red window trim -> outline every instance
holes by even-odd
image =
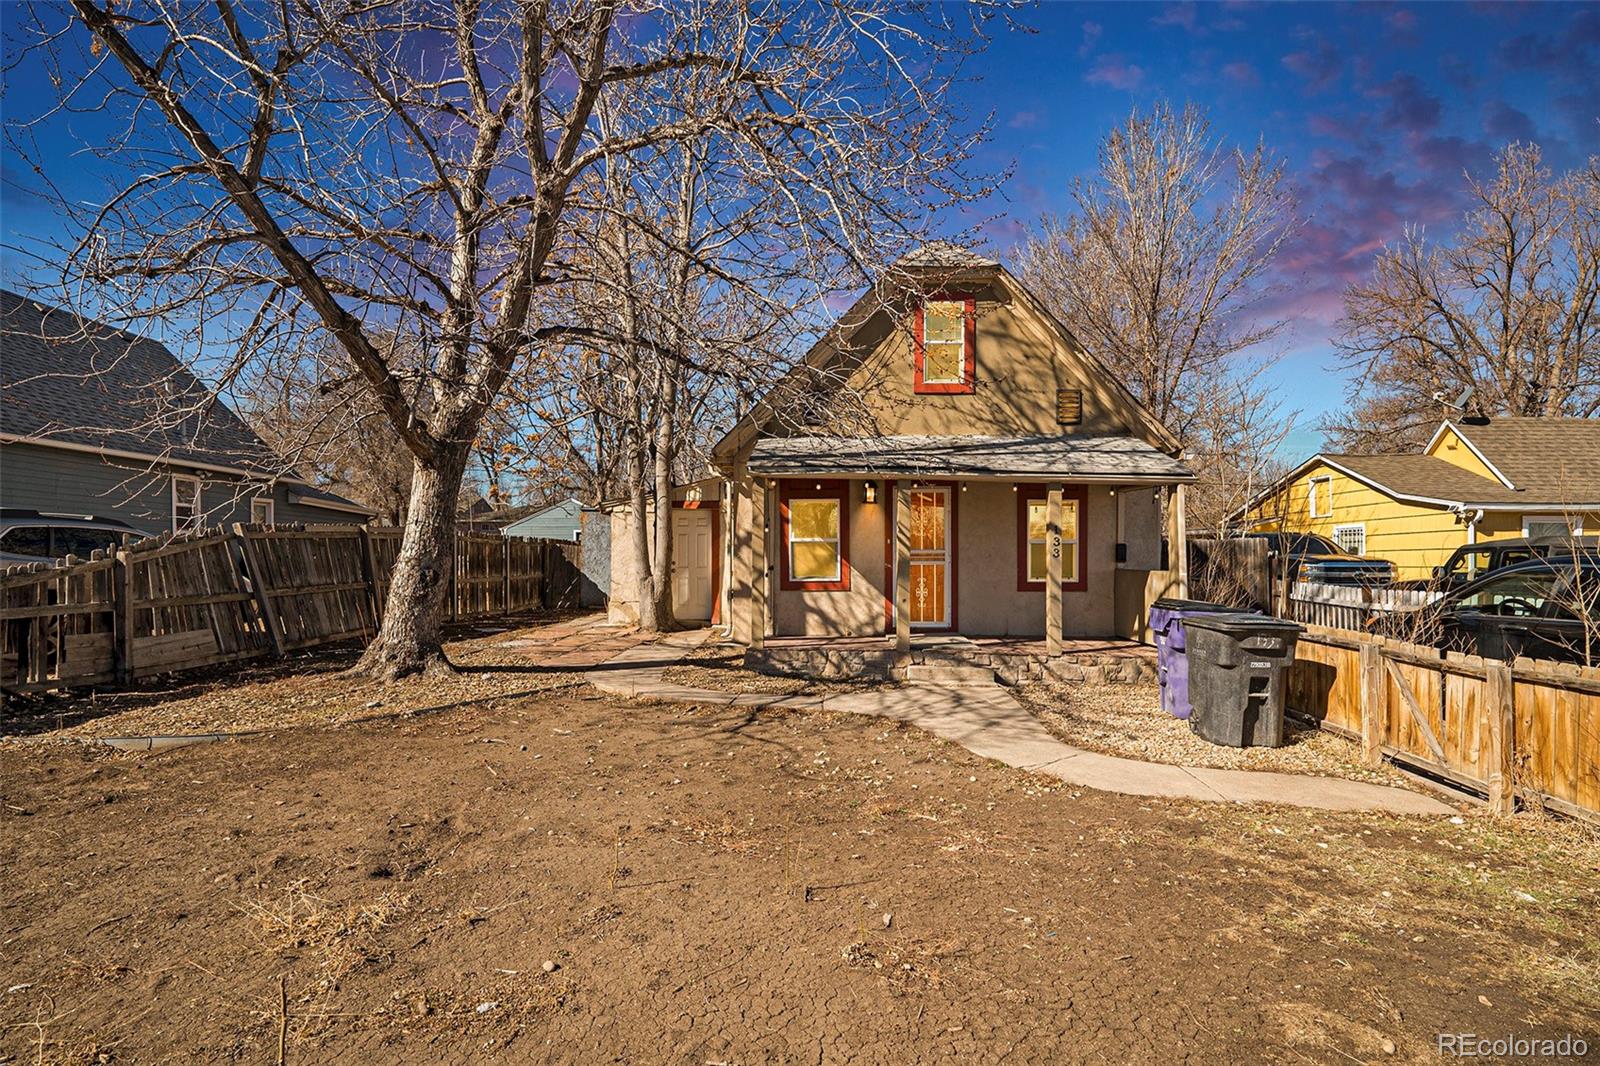
[[[1021,592],[1045,591],[1046,581],[1029,581],[1027,568],[1028,560],[1027,509],[1030,502],[1048,499],[1048,487],[1044,485],[1017,485],[1017,590]],[[1062,591],[1087,591],[1087,488],[1081,485],[1067,485],[1063,491],[1063,501],[1074,500],[1078,506],[1078,550],[1077,581],[1062,581]]]
[[[780,532],[780,589],[788,591],[848,591],[850,587],[849,541],[850,482],[842,480],[813,480],[796,479],[779,481]],[[790,516],[789,501],[793,498],[805,499],[836,498],[840,504],[839,547],[840,577],[837,581],[795,580],[790,577]]]
[[[923,295],[917,303],[914,318],[914,394],[939,395],[971,394],[975,392],[976,314],[976,295],[968,292],[934,291]],[[964,301],[964,333],[963,344],[964,354],[963,377],[962,382],[937,382],[929,383],[924,381],[924,321],[925,305],[928,300]]]
[[[689,510],[703,509],[715,512],[712,517],[712,545],[711,576],[713,589],[713,605],[710,624],[716,625],[721,623],[722,578],[721,574],[722,528],[720,501],[688,500],[673,502],[672,507]]]

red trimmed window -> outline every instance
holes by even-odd
[[[848,533],[849,499],[848,482],[835,480],[818,482],[786,481],[780,483],[781,546],[780,587],[786,590],[847,591],[849,587]]]
[[[1019,591],[1044,591],[1046,583],[1049,545],[1047,522],[1048,490],[1041,485],[1022,485],[1017,489],[1017,587]],[[1087,589],[1086,492],[1084,486],[1066,486],[1063,492],[1061,532],[1063,591],[1083,591]]]
[[[963,293],[937,293],[926,296],[917,304],[914,326],[914,392],[918,394],[970,394],[975,391],[976,303],[974,295]]]

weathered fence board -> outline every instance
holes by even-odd
[[[1267,541],[1261,538],[1235,537],[1231,538],[1192,538],[1187,545],[1190,594],[1191,598],[1269,612],[1274,601],[1274,584]]]
[[[70,556],[58,565],[39,564],[9,569],[0,580],[0,688],[24,692],[74,685],[103,684],[117,676],[116,643],[115,560],[96,550],[86,562]]]
[[[271,527],[235,525],[230,532],[220,529],[165,536],[84,559],[26,565],[0,570],[0,689],[25,692],[101,684],[290,651],[353,638],[371,638],[379,625],[401,539],[401,531],[348,525]],[[552,558],[565,560],[549,541],[463,533],[453,553],[451,617],[479,618],[577,603],[563,587],[551,588]]]
[[[1486,793],[1494,810],[1509,811],[1516,797],[1537,801],[1562,812],[1593,818],[1600,815],[1600,670],[1520,659],[1508,664],[1395,640],[1309,625],[1298,643],[1288,687],[1288,707],[1344,735],[1361,738],[1370,762],[1384,754],[1398,763]]]

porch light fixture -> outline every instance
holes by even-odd
[[[863,487],[863,502],[867,504],[875,504],[877,501],[877,487],[875,481],[871,480],[865,480]]]

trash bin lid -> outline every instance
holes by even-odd
[[[1162,597],[1156,600],[1151,606],[1151,610],[1210,612],[1224,612],[1242,610],[1226,604],[1205,601],[1177,598]]]
[[[1235,613],[1196,614],[1185,617],[1184,626],[1224,632],[1233,635],[1269,634],[1276,635],[1297,635],[1304,632],[1304,627],[1297,622],[1255,614]]]

